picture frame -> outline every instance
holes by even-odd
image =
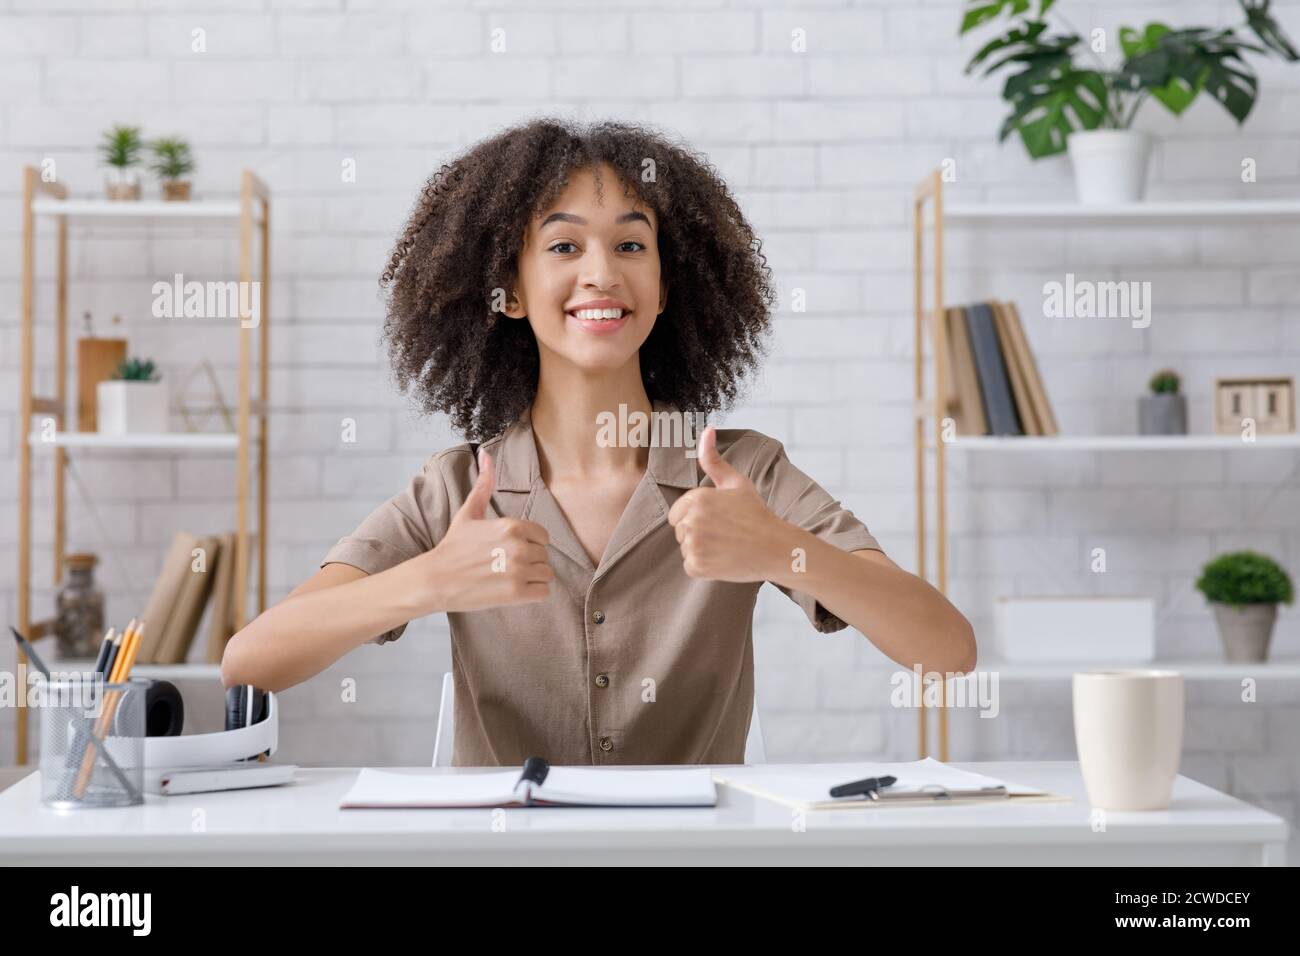
[[[1216,434],[1235,435],[1242,433],[1244,419],[1254,419],[1256,434],[1287,434],[1295,432],[1295,382],[1293,377],[1215,378],[1215,430]]]

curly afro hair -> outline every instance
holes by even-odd
[[[759,364],[777,297],[761,245],[718,172],[707,160],[639,125],[605,121],[583,126],[555,118],[539,118],[491,136],[442,166],[426,183],[379,281],[388,296],[384,334],[396,383],[403,393],[411,392],[423,412],[445,411],[456,429],[472,442],[492,438],[518,419],[535,397],[539,372],[538,346],[528,321],[502,320],[493,310],[494,290],[512,289],[530,218],[551,208],[574,170],[593,169],[599,196],[601,163],[616,169],[626,195],[634,195],[656,212],[662,276],[669,290],[668,301],[639,353],[647,396],[705,415],[733,405],[739,378]]]

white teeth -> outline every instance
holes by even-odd
[[[609,309],[585,309],[577,310],[571,313],[576,319],[587,321],[614,320],[621,318],[624,314],[624,310],[616,308]]]

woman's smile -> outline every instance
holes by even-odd
[[[621,302],[613,299],[600,299],[583,303],[565,312],[566,317],[582,332],[594,335],[611,335],[620,330],[630,319],[632,311]]]
[[[609,318],[589,319],[576,317],[571,313],[566,314],[570,322],[583,332],[592,335],[612,335],[624,327],[630,320],[632,312],[624,312],[617,318]]]

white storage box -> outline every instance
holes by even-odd
[[[1155,658],[1155,603],[1152,598],[1141,596],[1045,596],[1041,597],[1001,597],[996,600],[996,654],[999,659],[1019,662],[1074,661],[1145,662]]]

